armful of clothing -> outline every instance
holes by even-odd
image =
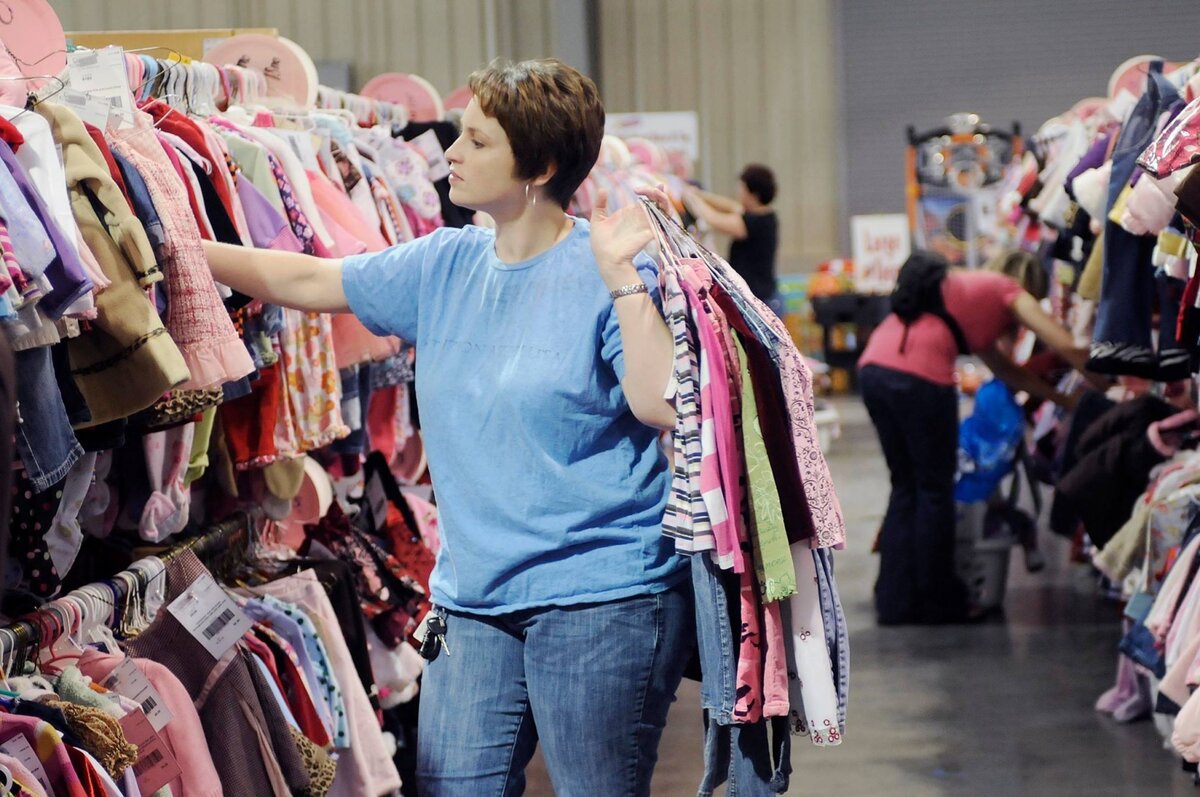
[[[685,193],[684,200],[689,210],[696,216],[702,219],[717,232],[742,240],[747,237],[748,233],[740,204],[726,198],[696,190]]]
[[[249,248],[205,241],[203,246],[214,279],[241,293],[266,302],[308,312],[338,313],[349,312],[348,302],[342,284],[342,261],[338,259],[324,259],[302,254]]]

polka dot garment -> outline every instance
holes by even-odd
[[[35,492],[25,469],[15,471],[12,489],[12,507],[11,534],[9,551],[12,561],[19,566],[22,573],[22,586],[39,597],[48,598],[57,592],[60,586],[60,575],[55,567],[45,540],[45,535],[51,528],[63,494],[63,481],[40,493]]]

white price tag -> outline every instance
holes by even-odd
[[[101,50],[78,50],[68,54],[68,83],[71,89],[96,100],[109,102],[113,114],[123,119],[131,119],[134,108],[123,49],[116,47],[108,47]]]
[[[47,794],[53,794],[54,792],[47,773],[36,753],[24,735],[19,733],[0,745],[0,751],[18,760],[39,782]]]
[[[450,172],[450,167],[436,134],[433,130],[429,130],[412,139],[410,143],[416,146],[429,165],[429,180],[436,182],[449,176]]]
[[[137,748],[138,759],[132,768],[140,790],[144,794],[151,794],[181,776],[181,770],[173,754],[142,712],[135,709],[120,720],[127,741]]]
[[[156,731],[161,731],[172,718],[172,714],[166,706],[161,695],[151,684],[132,658],[127,658],[114,669],[102,684],[106,688],[137,702]]]
[[[66,90],[61,93],[60,97],[64,105],[68,106],[83,121],[102,130],[107,130],[109,124],[110,106],[109,102],[71,90]]]
[[[177,598],[167,606],[167,610],[216,658],[220,659],[254,624],[209,574],[205,573]]]

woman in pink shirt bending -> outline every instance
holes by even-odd
[[[1025,326],[1074,367],[1082,371],[1088,352],[1075,346],[1071,334],[1041,309],[1039,302],[1047,290],[1047,277],[1042,263],[1028,253],[1014,252],[998,257],[983,272],[952,269],[935,253],[917,252],[905,264],[893,302],[893,312],[873,333],[859,362],[861,394],[880,439],[891,477],[891,494],[880,537],[880,571],[875,590],[877,619],[883,625],[959,622],[969,618],[968,592],[955,570],[955,514],[954,495],[958,439],[957,397],[954,381],[955,360],[961,354],[978,355],[997,377],[1014,389],[1067,406],[1073,401],[1012,360],[1006,352],[1019,325]]]

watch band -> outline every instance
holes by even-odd
[[[649,292],[647,285],[642,282],[626,285],[610,292],[610,297],[614,300],[626,296]]]

